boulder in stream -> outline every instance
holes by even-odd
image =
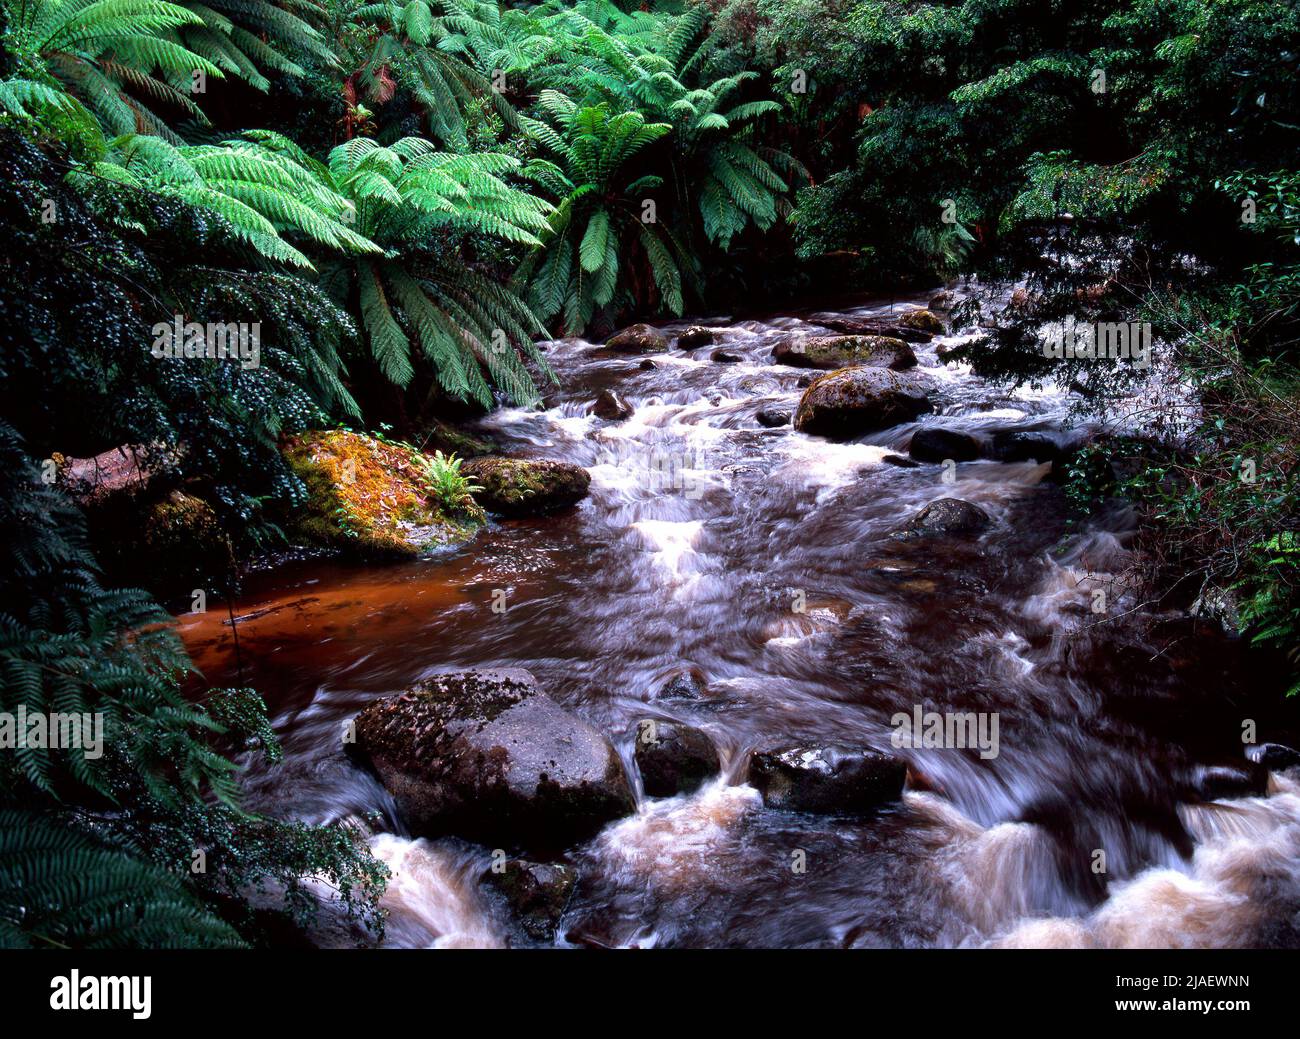
[[[802,396],[794,420],[794,427],[801,432],[837,440],[847,440],[913,420],[919,415],[933,410],[922,383],[883,368],[851,367],[830,372],[813,380]]]
[[[677,336],[677,346],[682,349],[691,349],[703,346],[711,345],[716,341],[714,331],[708,327],[695,325],[684,330]]]
[[[643,354],[663,352],[667,350],[667,338],[648,324],[641,323],[633,325],[617,333],[605,342],[608,349],[621,353]]]
[[[703,731],[677,721],[653,718],[642,718],[634,726],[634,758],[642,778],[645,794],[652,797],[669,797],[695,790],[708,778],[719,773],[718,754],[712,741]]]
[[[430,459],[415,449],[346,430],[303,432],[286,439],[281,449],[286,461],[307,487],[308,499],[298,522],[299,531],[312,540],[370,556],[409,556],[471,538],[484,518],[477,505],[468,498],[451,510],[436,497],[425,471]],[[466,474],[472,462],[461,468]]]
[[[744,359],[742,355],[734,351],[723,349],[718,349],[711,352],[710,359],[717,363],[741,363]]]
[[[633,797],[618,755],[604,735],[545,695],[529,672],[513,669],[462,671],[433,676],[401,694],[371,703],[356,717],[354,751],[367,762],[396,801],[401,817],[414,832],[431,836],[453,834],[480,841],[555,849],[588,838],[606,824],[632,811]]]
[[[897,318],[897,324],[905,328],[915,329],[935,335],[942,335],[945,331],[945,327],[941,319],[929,310],[925,309],[908,311]]]
[[[500,869],[490,868],[483,873],[483,880],[499,891],[514,912],[525,932],[537,941],[553,941],[560,920],[573,892],[578,874],[572,867],[559,863],[543,863],[520,859],[511,859],[503,863]]]
[[[750,762],[749,781],[761,794],[769,807],[823,814],[849,814],[869,812],[882,805],[895,801],[901,796],[906,775],[906,765],[902,759],[869,748],[831,745],[819,747],[802,746],[753,754]]]
[[[920,510],[908,525],[906,533],[913,535],[975,534],[987,529],[993,521],[986,511],[970,502],[954,498],[943,498],[930,503]]]
[[[980,455],[980,446],[974,437],[964,433],[939,427],[928,427],[917,430],[912,438],[908,450],[911,457],[919,461],[939,463],[949,459],[960,462],[974,460]]]
[[[1049,433],[1041,431],[1011,431],[1003,430],[994,434],[990,448],[990,456],[1000,462],[1020,462],[1027,461],[1056,463],[1065,457],[1066,453],[1056,439]]]
[[[778,428],[790,424],[791,420],[791,411],[782,408],[766,407],[758,410],[755,416],[757,423],[766,428]]]
[[[507,458],[498,455],[470,460],[462,468],[462,472],[483,489],[475,493],[475,498],[484,509],[508,517],[522,517],[539,515],[571,506],[587,496],[590,484],[590,475],[584,468],[572,463],[549,460]]]
[[[830,370],[856,365],[879,367],[901,370],[917,366],[917,359],[911,348],[903,340],[879,335],[840,335],[842,336],[785,337],[774,346],[772,356],[774,362],[794,367]]]
[[[617,391],[607,388],[600,391],[592,407],[592,411],[595,416],[602,419],[614,421],[624,420],[634,414],[634,409]]]

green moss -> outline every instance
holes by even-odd
[[[410,556],[472,538],[481,521],[475,516],[448,516],[431,497],[411,448],[344,430],[305,433],[287,440],[283,447],[284,457],[308,489],[308,503],[298,523],[299,532],[312,540],[357,551],[363,554]]]

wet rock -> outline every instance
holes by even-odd
[[[415,832],[431,836],[454,834],[474,840],[552,848],[584,839],[632,809],[632,795],[616,751],[604,735],[554,702],[525,670],[469,671],[439,675],[419,683],[405,693],[371,703],[355,718],[355,752],[370,765],[396,802],[403,820]]]
[[[796,382],[796,388],[806,388],[810,386],[814,380],[814,376],[810,375],[803,375],[798,378]]]
[[[544,460],[529,460],[493,456],[468,461],[461,471],[483,488],[474,494],[476,499],[485,510],[509,517],[535,516],[568,507],[587,497],[591,478],[586,470],[572,463]]]
[[[805,391],[799,403],[794,419],[794,428],[805,433],[840,440],[851,439],[912,420],[932,408],[921,383],[882,368],[854,367],[830,372],[815,379]]]
[[[655,699],[697,700],[702,697],[707,686],[707,677],[699,668],[689,667],[676,672],[668,678],[654,695]]]
[[[1196,793],[1202,800],[1221,800],[1244,797],[1263,796],[1266,791],[1268,769],[1256,763],[1247,762],[1243,764],[1198,767],[1194,773],[1193,786]]]
[[[799,747],[753,754],[750,764],[749,781],[762,794],[764,803],[771,807],[824,814],[868,812],[901,797],[906,773],[905,763],[900,759],[871,749],[831,745],[824,747]]]
[[[956,294],[951,290],[943,290],[934,296],[930,301],[927,308],[932,311],[936,310],[949,311],[956,304],[957,300]]]
[[[756,419],[759,424],[767,428],[778,428],[789,424],[791,420],[791,412],[785,409],[775,408],[762,408],[756,414]]]
[[[971,534],[983,531],[991,525],[992,519],[982,508],[964,500],[952,498],[943,498],[930,503],[921,510],[908,525],[907,532],[919,535],[948,534]]]
[[[912,349],[902,340],[881,336],[846,335],[829,337],[785,337],[773,347],[772,359],[776,363],[797,367],[833,370],[854,365],[861,365],[902,370],[915,366],[918,362]]]
[[[1066,453],[1054,437],[1044,432],[1022,431],[1000,431],[994,434],[990,447],[990,456],[996,460],[1004,462],[1017,462],[1028,461],[1043,462],[1050,461],[1054,463],[1063,459]]]
[[[631,416],[634,412],[633,407],[629,404],[616,391],[607,388],[600,391],[592,408],[593,415],[601,419],[614,421],[623,420]]]
[[[979,443],[971,436],[957,431],[936,427],[928,427],[919,430],[914,434],[909,446],[909,455],[918,461],[931,462],[942,462],[949,459],[956,461],[969,461],[978,457],[980,452]]]
[[[722,363],[738,363],[743,361],[743,357],[736,352],[723,349],[719,349],[714,351],[709,355],[712,361]]]
[[[516,915],[525,932],[537,941],[553,941],[560,921],[571,897],[577,880],[577,873],[572,867],[558,863],[542,863],[513,858],[504,863],[500,873],[490,867],[483,875],[483,879],[501,893]]]
[[[893,454],[887,454],[880,459],[887,464],[902,468],[919,468],[919,463],[909,458]]]
[[[667,351],[667,338],[648,324],[635,324],[619,332],[606,341],[605,345],[608,349],[622,353],[655,353]]]
[[[1300,752],[1288,746],[1275,743],[1267,743],[1248,748],[1247,755],[1254,762],[1269,770],[1278,771],[1300,766]]]
[[[941,319],[929,310],[922,309],[908,312],[898,317],[897,322],[901,327],[915,329],[935,335],[939,335],[945,333],[945,327]]]
[[[682,349],[691,349],[703,346],[712,345],[715,341],[715,334],[712,329],[702,326],[690,326],[678,335],[677,346]]]
[[[639,363],[638,368],[642,370],[656,370],[659,366],[654,360],[647,358]]]
[[[634,759],[641,774],[645,795],[653,797],[669,797],[695,790],[708,778],[719,773],[718,754],[711,739],[699,729],[671,720],[644,718],[635,723]]]
[[[307,488],[308,499],[297,523],[300,533],[317,542],[369,556],[407,556],[470,539],[484,519],[478,505],[468,498],[453,508],[435,499],[423,469],[425,456],[408,448],[345,430],[300,433],[284,441],[281,453]],[[461,469],[464,474],[473,463],[468,461]]]

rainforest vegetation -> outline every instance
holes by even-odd
[[[1145,461],[1118,486],[1103,447],[1076,459],[1073,490],[1081,506],[1119,492],[1141,502],[1151,545],[1150,596],[1186,603],[1211,591],[1234,598],[1240,634],[1285,663],[1300,691],[1300,534],[1296,490],[1300,412],[1300,6],[1274,0],[547,0],[3,0],[0,52],[0,232],[5,267],[0,362],[0,711],[102,711],[107,732],[99,759],[30,746],[0,754],[0,943],[27,947],[263,945],[311,913],[323,885],[377,928],[385,871],[351,829],[282,822],[242,808],[236,759],[279,752],[257,689],[206,687],[168,623],[195,586],[230,595],[246,562],[289,544],[310,490],[283,445],[302,431],[341,428],[444,449],[420,476],[452,511],[473,509],[447,424],[504,403],[535,404],[552,379],[540,341],[565,334],[597,340],[636,321],[775,306],[966,279],[1023,283],[1028,305],[968,352],[979,373],[1015,383],[1052,377],[1036,329],[1056,317],[1149,322],[1204,406],[1190,411],[1156,409],[1127,450]],[[55,476],[65,458],[90,458],[122,444],[167,460],[184,491],[179,522],[220,532],[178,562],[122,546]],[[166,363],[151,351],[156,324],[260,322],[260,363]],[[1094,404],[1124,389],[1125,369],[1078,365],[1078,396]]]

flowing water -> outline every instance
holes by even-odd
[[[1053,389],[1007,393],[936,357],[934,343],[915,347],[922,371],[935,382],[935,415],[842,445],[756,422],[759,408],[794,408],[805,372],[770,364],[772,342],[791,331],[817,330],[815,315],[716,324],[718,345],[741,356],[738,364],[711,361],[713,346],[655,356],[653,370],[574,338],[548,344],[558,379],[542,411],[498,410],[481,425],[509,453],[577,462],[592,474],[591,497],[564,515],[495,524],[467,547],[436,558],[385,567],[303,562],[253,577],[237,607],[239,671],[228,617],[218,612],[182,618],[182,632],[209,679],[253,683],[269,699],[286,762],[248,777],[253,807],[317,822],[356,817],[382,820],[371,846],[396,872],[387,894],[389,945],[490,947],[510,940],[502,909],[478,889],[489,848],[409,837],[383,788],[342,753],[341,728],[365,704],[439,670],[522,665],[560,702],[611,735],[628,760],[636,718],[681,718],[709,732],[721,751],[722,776],[690,796],[652,800],[567,855],[581,876],[556,942],[600,946],[1232,946],[1300,943],[1300,783],[1274,773],[1267,796],[1205,803],[1193,793],[1198,768],[1242,760],[1241,723],[1251,717],[1266,731],[1270,697],[1240,664],[1240,649],[1207,625],[1142,607],[1117,579],[1129,562],[1134,519],[1119,507],[1074,528],[1047,465],[978,461],[945,467],[900,468],[882,461],[925,423],[988,437],[998,429],[1048,430],[1069,442],[1092,430],[1067,416],[1065,396]],[[998,755],[938,747],[900,750],[911,766],[903,800],[869,818],[835,818],[769,810],[744,778],[751,748],[841,741],[890,749],[892,716],[916,709],[997,714]],[[923,506],[941,496],[979,503],[996,521],[981,538],[902,540],[890,536]],[[623,423],[592,418],[589,405],[602,388],[616,388],[637,410]],[[659,698],[656,693],[686,669],[707,683],[698,701]],[[849,316],[878,315],[920,304],[921,299],[851,308]]]

